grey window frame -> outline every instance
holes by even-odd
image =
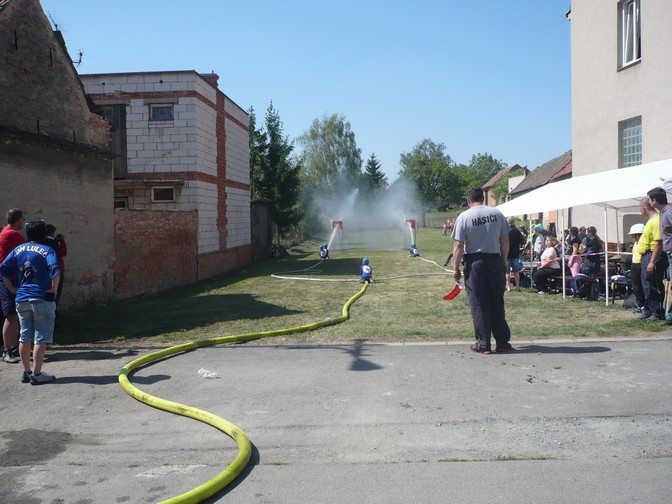
[[[149,122],[170,122],[174,120],[174,103],[149,103]],[[159,115],[155,116],[155,111],[159,112],[158,111],[162,109],[170,109],[170,117],[163,117]]]
[[[176,201],[176,196],[175,187],[171,186],[151,186],[151,201],[154,203],[172,203]],[[156,199],[156,190],[164,191],[162,190],[170,190],[172,193],[172,199]]]
[[[641,60],[641,0],[621,0],[618,2],[619,38],[619,68],[625,68],[638,62]]]

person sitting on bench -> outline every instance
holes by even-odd
[[[557,242],[552,236],[548,235],[545,240],[546,246],[540,258],[541,262],[540,267],[533,273],[532,278],[540,294],[544,294],[548,293],[548,277],[557,276],[560,271],[560,266],[555,246]]]

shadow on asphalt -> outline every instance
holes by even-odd
[[[55,381],[49,384],[51,386],[62,384],[82,383],[96,385],[107,385],[114,384],[118,385],[118,374],[113,375],[93,376],[69,376],[61,378],[57,377]],[[170,379],[170,375],[157,374],[156,375],[141,377],[134,376],[131,381],[134,385],[141,384],[151,384]]]
[[[577,354],[586,353],[598,353],[611,351],[611,348],[602,346],[554,346],[532,345],[526,346],[516,346],[515,351],[508,355],[519,353],[550,353],[548,354],[557,353]]]
[[[75,351],[71,350],[65,351],[53,350],[49,349],[44,362],[81,360],[111,360],[137,356],[139,352],[136,350],[127,350],[123,352],[118,352],[98,350],[91,350]]]

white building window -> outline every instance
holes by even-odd
[[[619,15],[619,41],[620,45],[619,50],[619,69],[639,61],[641,58],[641,30],[640,7],[640,0],[622,0],[618,3]]]
[[[620,122],[619,125],[620,149],[621,167],[628,167],[642,164],[642,125],[641,116]]]
[[[150,104],[150,112],[149,121],[173,121],[173,104]]]
[[[152,187],[152,202],[175,202],[175,191],[173,187]]]

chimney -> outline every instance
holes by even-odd
[[[212,86],[216,89],[218,88],[218,83],[219,75],[213,72],[212,72],[208,74],[200,74],[203,79],[205,80]]]

